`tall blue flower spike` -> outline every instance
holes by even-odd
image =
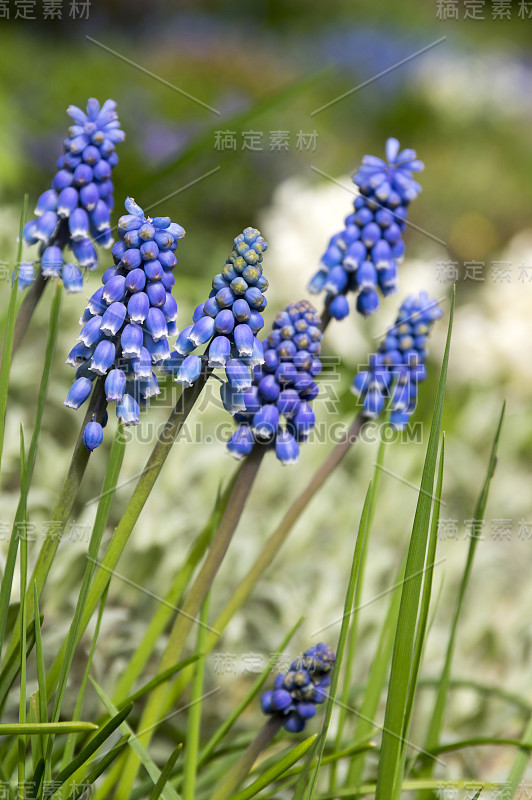
[[[74,122],[64,142],[64,152],[57,162],[58,170],[49,189],[40,195],[35,210],[35,217],[25,225],[23,236],[26,245],[38,245],[42,274],[47,277],[60,277],[63,281],[66,291],[71,293],[81,291],[83,284],[83,269],[96,269],[97,255],[94,244],[107,248],[113,244],[110,223],[110,214],[114,204],[111,174],[118,161],[115,144],[124,140],[125,134],[120,128],[115,101],[108,99],[101,107],[97,99],[89,98],[85,112],[73,105],[66,110]],[[24,289],[33,282],[33,272],[26,269],[23,280],[19,280],[19,288]],[[65,260],[63,252],[67,245],[72,252],[73,260]]]
[[[252,386],[237,398],[222,396],[226,409],[235,416],[239,426],[227,444],[228,453],[239,459],[250,454],[255,442],[274,449],[278,459],[284,464],[296,463],[299,455],[299,443],[307,438],[315,423],[315,416],[310,404],[319,392],[314,379],[321,370],[320,352],[322,335],[320,318],[312,304],[303,300],[287,306],[285,311],[278,313],[274,321],[272,331],[266,339],[263,367],[255,366]]]
[[[166,371],[173,373],[177,382],[189,387],[199,378],[205,360],[211,368],[224,368],[227,382],[222,384],[222,397],[234,397],[251,386],[250,368],[264,361],[262,345],[256,335],[264,325],[262,314],[267,302],[263,294],[269,286],[263,274],[261,263],[268,244],[257,229],[249,227],[234,239],[234,247],[221,272],[214,276],[209,298],[195,309],[192,324],[182,330],[175,344],[176,352],[165,367]],[[203,358],[194,352],[199,347],[206,348],[206,354]]]
[[[390,328],[375,354],[370,357],[369,368],[358,373],[354,380],[352,390],[362,401],[364,413],[369,418],[377,417],[383,409],[387,398],[391,396],[390,424],[399,430],[405,428],[416,406],[418,386],[426,377],[427,339],[434,322],[443,315],[436,300],[431,300],[426,292],[422,292],[417,296],[409,296],[401,305],[395,324]]]
[[[287,731],[297,733],[303,730],[307,720],[315,715],[317,705],[327,700],[327,689],[331,682],[331,675],[335,662],[335,653],[328,645],[320,643],[304,652],[302,657],[292,662],[289,671],[276,677],[273,691],[266,691],[261,698],[262,711],[267,715],[277,717]]]
[[[321,261],[321,266],[310,281],[309,290],[314,294],[326,291],[326,304],[332,318],[341,320],[349,314],[348,293],[357,294],[356,307],[358,312],[365,316],[375,313],[379,306],[378,288],[383,297],[393,293],[397,287],[397,265],[403,258],[405,247],[402,237],[408,215],[408,206],[419,194],[421,187],[413,178],[412,173],[421,171],[424,167],[413,149],[400,150],[399,140],[390,137],[386,144],[386,161],[373,156],[365,156],[359,169],[352,178],[360,191],[354,202],[354,212],[346,217],[344,230],[336,234],[331,238]]]
[[[107,403],[115,401],[117,416],[125,426],[139,422],[139,406],[147,404],[150,397],[159,393],[158,381],[153,371],[154,366],[161,366],[170,356],[168,337],[176,334],[177,304],[171,293],[175,280],[172,272],[177,262],[175,254],[180,239],[184,237],[186,231],[167,217],[148,217],[131,197],[125,203],[127,214],[120,217],[118,224],[119,240],[113,245],[112,252],[115,266],[107,269],[102,278],[102,285],[91,297],[80,321],[83,327],[76,343],[65,362],[77,368],[75,380],[64,403],[68,407],[79,408],[88,398],[92,390],[92,382],[97,376],[105,377],[104,387]],[[94,420],[85,427],[83,440],[88,450],[93,450],[103,440]]]

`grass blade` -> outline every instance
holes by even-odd
[[[222,493],[219,489],[211,516],[204,528],[195,541],[183,566],[178,570],[170,588],[161,604],[152,618],[145,634],[119,682],[113,697],[113,701],[118,707],[129,694],[133,685],[140,675],[149,658],[173,615],[196,567],[202,558],[226,508],[229,498],[232,493],[236,476],[236,472]]]
[[[353,604],[353,610],[348,635],[343,684],[335,745],[335,751],[340,749],[348,710],[350,689],[356,650],[358,627],[358,613],[361,603],[363,580],[371,530],[375,511],[383,464],[385,448],[385,440],[381,437],[371,487],[371,492],[369,503],[367,530],[362,549],[360,565]],[[332,792],[336,784],[336,763],[333,763],[331,768],[329,786]]]
[[[311,800],[315,795],[317,780],[338,687],[344,654],[346,647],[348,634],[352,619],[356,586],[358,579],[362,556],[365,545],[368,529],[372,484],[370,483],[366,494],[355,545],[348,585],[345,597],[344,607],[339,638],[336,650],[336,659],[331,681],[325,713],[325,717],[320,734],[315,746],[307,759],[307,765],[296,788],[295,800]],[[316,758],[316,762],[311,771],[311,763]]]
[[[406,741],[409,733],[411,717],[425,641],[428,621],[432,587],[432,583],[436,552],[438,528],[443,484],[444,452],[445,438],[443,434],[441,446],[437,481],[426,557],[424,567],[423,588],[420,606],[420,616],[416,633],[410,683],[408,693],[403,730],[403,740]]]
[[[76,772],[104,743],[124,721],[131,711],[133,706],[131,704],[115,714],[112,718],[106,725],[99,729],[95,726],[91,724],[91,731],[96,728],[97,732],[94,736],[80,752],[70,763],[70,764],[59,772],[54,780],[54,786],[52,790],[44,796],[44,800],[48,800],[65,782],[68,778]],[[85,723],[73,722],[65,725],[79,726]],[[66,724],[59,722],[50,724],[56,726],[61,726]]]
[[[48,386],[55,350],[61,303],[61,286],[58,282],[51,308],[48,334],[43,371],[40,385],[35,422],[27,458],[27,463],[21,485],[21,492],[12,535],[10,540],[2,584],[0,591],[0,653],[4,639],[7,620],[7,615],[18,546],[17,527],[23,524],[22,511],[26,503],[34,468],[38,443]],[[18,617],[20,622],[20,610]]]
[[[25,195],[20,219],[18,245],[17,250],[13,284],[11,289],[4,335],[4,341],[0,371],[0,465],[2,458],[4,441],[8,390],[13,344],[19,274],[23,243],[23,230],[27,214],[28,200],[28,195]]]
[[[396,781],[396,775],[402,772],[401,760],[404,752],[401,741],[405,719],[414,649],[414,637],[418,620],[423,568],[426,558],[427,543],[432,505],[432,497],[441,425],[455,301],[453,296],[444,357],[440,377],[417,505],[407,559],[392,660],[390,678],[377,780],[376,800],[395,800],[400,790],[401,781]]]
[[[505,404],[503,404],[491,450],[487,472],[473,515],[475,530],[470,540],[466,562],[460,585],[455,609],[451,625],[451,629],[443,667],[435,700],[424,749],[430,751],[438,746],[443,725],[445,711],[450,683],[452,662],[454,652],[459,621],[462,611],[464,601],[471,575],[478,539],[475,534],[477,524],[481,524],[484,518],[491,481],[493,477],[497,461],[497,451],[503,423],[505,410]],[[426,777],[431,777],[432,765],[428,763],[420,774]]]
[[[292,767],[299,760],[309,752],[317,738],[317,733],[306,739],[298,745],[274,765],[268,769],[256,780],[245,789],[233,795],[231,800],[249,800],[276,781],[283,777],[284,773]]]
[[[68,800],[80,800],[87,790],[87,786],[92,786],[94,782],[98,779],[123,751],[127,744],[129,736],[123,736],[119,741],[91,770],[81,785],[74,789],[68,797]]]
[[[172,753],[164,767],[148,799],[149,800],[159,800],[163,790],[170,777],[178,757],[181,752],[183,746],[180,742]]]
[[[358,719],[354,737],[355,742],[363,741],[368,737],[375,726],[374,720],[378,710],[380,700],[387,678],[397,624],[406,562],[406,557],[399,568],[396,580],[393,586],[389,606],[381,632],[371,667],[361,707],[358,715]],[[350,764],[345,785],[356,786],[360,783],[364,764],[364,760],[360,759]]]
[[[187,637],[196,621],[197,616],[206,595],[221,565],[243,512],[244,507],[252,488],[265,452],[264,448],[256,446],[239,468],[233,491],[200,570],[188,590],[181,609],[171,630],[167,645],[160,662],[160,670],[163,670],[180,658]],[[150,695],[139,724],[143,732],[141,741],[143,746],[147,747],[159,720],[174,703],[171,687],[161,687]],[[116,800],[128,800],[138,769],[133,753],[129,753],[124,776],[118,788]]]
[[[94,632],[88,657],[81,684],[78,693],[73,715],[73,719],[77,720],[81,717],[86,689],[95,651],[107,598],[107,591],[102,598],[99,609]],[[62,762],[62,769],[66,767],[73,757],[75,746],[76,736],[69,736],[63,755]]]
[[[161,772],[133,733],[127,722],[123,721],[120,726],[121,732],[130,734],[128,741],[128,746],[133,749],[136,756],[145,769],[155,786],[160,777]],[[96,682],[93,678],[89,678],[106,709],[109,714],[116,714],[116,709],[101,687]],[[164,800],[179,800],[179,797],[171,785],[167,783],[161,793]],[[124,712],[117,712],[121,714]]]
[[[81,622],[86,605],[92,578],[94,574],[101,542],[109,514],[123,460],[125,448],[125,442],[121,424],[118,424],[99,501],[95,520],[88,548],[88,555],[81,587],[77,601],[73,619],[68,634],[65,651],[62,656],[58,685],[51,717],[53,721],[59,719],[62,703],[70,669],[76,648],[82,635]],[[47,677],[51,685],[51,675]],[[49,691],[53,688],[49,684]]]
[[[196,663],[194,677],[192,682],[189,711],[187,717],[186,744],[184,760],[183,783],[183,800],[194,800],[196,784],[196,778],[200,733],[203,689],[204,685],[205,656]],[[207,594],[201,610],[197,635],[196,650],[200,653],[205,645],[209,603],[209,594]]]
[[[46,736],[55,733],[61,734],[73,732],[90,732],[98,730],[98,726],[92,722],[82,721],[63,721],[54,723],[31,723],[29,722],[0,724],[0,736],[9,735],[33,735]]]

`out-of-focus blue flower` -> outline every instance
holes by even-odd
[[[62,278],[67,292],[80,292],[82,285],[82,269],[96,269],[97,263],[95,244],[108,248],[113,244],[110,217],[114,202],[111,174],[118,161],[115,145],[124,139],[113,100],[107,100],[101,107],[96,99],[90,98],[85,112],[73,105],[66,110],[73,121],[64,144],[64,152],[57,162],[58,170],[49,188],[39,197],[35,210],[35,217],[25,225],[23,237],[27,245],[38,245],[43,275]],[[77,265],[64,260],[63,251],[66,246],[70,247]],[[19,289],[28,286],[27,280],[19,281]]]
[[[199,305],[194,312],[192,324],[183,329],[175,344],[177,355],[167,366],[168,371],[173,373],[176,381],[188,387],[201,375],[200,356],[192,355],[198,347],[208,348],[204,359],[212,368],[224,368],[227,381],[236,392],[240,392],[251,386],[250,368],[263,362],[262,346],[256,335],[264,324],[262,315],[267,303],[264,293],[269,285],[263,274],[261,262],[268,245],[257,229],[248,227],[234,241],[234,247],[221,272],[213,277],[212,290],[206,302]]]
[[[149,397],[159,393],[158,383],[153,369],[171,356],[167,337],[176,333],[177,304],[171,293],[173,282],[172,272],[177,262],[175,254],[179,241],[185,234],[184,229],[168,217],[148,218],[131,197],[125,203],[127,214],[120,217],[118,224],[119,239],[112,248],[114,263],[102,276],[102,286],[93,293],[81,318],[82,330],[66,361],[77,369],[76,379],[64,404],[77,409],[89,396],[96,376],[105,377],[104,388],[107,402],[115,402],[117,415],[124,425],[138,424],[140,406],[147,404]],[[94,421],[86,425],[84,443],[91,451],[101,443]]]
[[[426,292],[422,292],[417,296],[411,295],[402,303],[395,323],[388,331],[375,354],[371,356],[368,369],[358,373],[354,380],[352,390],[362,401],[364,414],[369,417],[377,417],[383,409],[387,398],[391,395],[390,416],[390,424],[398,429],[402,429],[407,425],[416,405],[418,389],[418,384],[426,378],[427,339],[434,322],[443,315],[437,301],[431,300]]]
[[[264,365],[254,367],[252,385],[243,394],[244,411],[222,392],[222,399],[227,410],[233,414],[239,426],[229,441],[227,447],[230,454],[237,458],[241,458],[249,454],[255,442],[274,448],[278,459],[284,464],[296,463],[299,455],[299,443],[305,440],[314,426],[315,416],[310,404],[319,392],[314,378],[321,370],[320,352],[322,335],[320,317],[310,302],[303,300],[290,305],[276,316],[272,330],[263,345]]]
[[[278,717],[286,730],[296,733],[303,730],[307,720],[315,715],[317,705],[325,701],[335,661],[335,653],[328,645],[320,643],[305,651],[303,655],[292,663],[288,672],[277,676],[272,691],[265,692],[261,699],[262,710],[265,714]]]
[[[373,156],[365,156],[359,169],[352,178],[360,191],[354,202],[354,212],[345,218],[345,229],[332,237],[322,258],[321,266],[310,281],[309,290],[313,293],[326,292],[326,302],[331,316],[341,321],[350,312],[347,296],[350,292],[357,295],[356,306],[358,312],[365,316],[375,313],[379,306],[379,292],[385,297],[397,290],[397,264],[402,260],[405,250],[402,235],[406,225],[409,204],[421,190],[412,173],[423,170],[423,163],[417,159],[415,151],[410,149],[401,150],[397,139],[389,138],[386,144],[386,161]]]

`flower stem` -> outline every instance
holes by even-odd
[[[159,665],[158,673],[163,671],[178,661],[183,650],[188,634],[195,623],[202,604],[218,572],[239,522],[266,449],[256,445],[240,467],[231,496],[200,571],[189,590],[181,607],[169,637],[168,643]],[[151,693],[138,726],[140,733],[136,736],[143,746],[147,746],[171,694],[171,687],[161,685]],[[128,758],[117,794],[117,800],[124,800],[128,798],[137,774],[139,763],[134,753],[129,753]]]
[[[260,754],[269,746],[282,726],[282,717],[272,716],[268,720],[234,766],[231,769],[222,784],[212,796],[211,800],[226,800],[232,796],[237,788],[249,773]]]
[[[323,484],[344,458],[357,439],[363,426],[368,419],[363,413],[359,413],[354,419],[343,440],[337,444],[315,473],[306,487],[294,501],[273,533],[267,541],[254,564],[233,592],[231,598],[213,624],[213,628],[218,632],[223,631],[236,612],[243,604],[253,589],[260,577],[273,560],[301,515]],[[214,635],[210,634],[207,646],[211,644]]]
[[[27,292],[19,310],[15,324],[12,351],[12,355],[17,350],[22,341],[38,303],[43,294],[48,281],[47,277],[43,276],[40,266],[39,271],[30,288]]]

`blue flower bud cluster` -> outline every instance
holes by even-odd
[[[253,385],[238,397],[240,404],[235,403],[231,408],[227,402],[225,407],[233,413],[239,426],[227,444],[228,453],[239,459],[250,454],[255,442],[274,448],[278,459],[284,464],[296,463],[299,455],[299,443],[307,438],[315,423],[315,416],[310,404],[319,392],[314,378],[322,369],[320,358],[322,333],[320,317],[310,302],[303,300],[287,306],[285,311],[278,313],[265,343],[263,365],[254,367]]]
[[[375,354],[371,356],[368,369],[357,373],[351,390],[362,400],[364,413],[367,417],[373,418],[378,416],[384,408],[385,400],[391,396],[390,411],[390,424],[397,429],[403,429],[407,425],[416,405],[419,383],[426,379],[427,339],[434,322],[443,315],[436,300],[430,300],[426,292],[422,292],[417,296],[409,296],[401,305],[395,324],[390,328]]]
[[[261,701],[262,709],[265,714],[278,717],[287,731],[297,733],[303,730],[307,720],[316,714],[316,705],[324,702],[327,698],[327,689],[331,682],[331,674],[335,661],[335,652],[325,644],[320,643],[304,652],[303,656],[293,662],[288,672],[277,676],[274,685],[274,689],[263,694]]]
[[[261,263],[268,244],[257,229],[249,227],[234,239],[234,247],[221,272],[214,277],[209,298],[195,309],[192,324],[182,330],[175,344],[176,353],[165,368],[175,374],[175,380],[185,386],[192,386],[201,375],[204,359],[211,368],[224,368],[228,383],[222,383],[222,396],[234,396],[251,386],[250,368],[263,362],[263,347],[256,335],[265,324],[262,315],[267,303],[263,293],[268,287],[268,282],[263,274]],[[200,346],[208,348],[206,360],[199,356],[193,352]]]
[[[118,223],[119,238],[111,250],[115,264],[103,274],[102,285],[91,297],[80,321],[83,325],[78,342],[71,351],[66,362],[77,368],[75,380],[64,403],[68,407],[79,408],[91,394],[93,380],[98,376],[105,376],[105,393],[107,402],[116,402],[116,415],[124,425],[138,424],[139,406],[147,403],[150,397],[160,393],[158,382],[152,368],[170,358],[168,337],[176,334],[177,304],[171,293],[175,280],[172,272],[177,262],[175,254],[179,241],[185,234],[184,229],[168,217],[148,217],[131,197],[124,202],[128,214],[121,216]],[[98,421],[90,421],[86,427],[84,441],[90,451],[102,442]]]
[[[98,100],[90,98],[85,112],[73,105],[66,110],[75,123],[69,129],[64,144],[64,153],[57,161],[58,170],[49,189],[40,196],[35,209],[35,217],[25,225],[23,237],[28,246],[38,244],[42,274],[47,277],[61,277],[67,292],[80,292],[83,285],[82,269],[94,269],[97,265],[97,254],[93,243],[109,248],[113,241],[110,223],[110,213],[113,207],[113,184],[111,180],[112,170],[119,161],[114,146],[125,138],[115,110],[116,103],[109,99],[100,107]],[[19,288],[24,288],[33,282],[33,264],[25,262],[19,271]],[[63,250],[68,244],[76,263],[64,261]]]
[[[354,212],[345,218],[345,229],[331,238],[321,261],[321,267],[310,281],[309,290],[313,293],[326,292],[326,303],[332,317],[341,320],[349,314],[348,292],[357,294],[356,307],[358,312],[365,316],[372,314],[379,308],[378,288],[383,297],[395,292],[397,287],[397,265],[403,258],[405,247],[402,237],[408,214],[408,205],[422,189],[411,174],[423,170],[423,163],[417,160],[415,150],[407,149],[400,152],[398,139],[388,138],[386,145],[386,161],[373,156],[364,156],[361,168],[352,177],[360,192],[354,202]]]

